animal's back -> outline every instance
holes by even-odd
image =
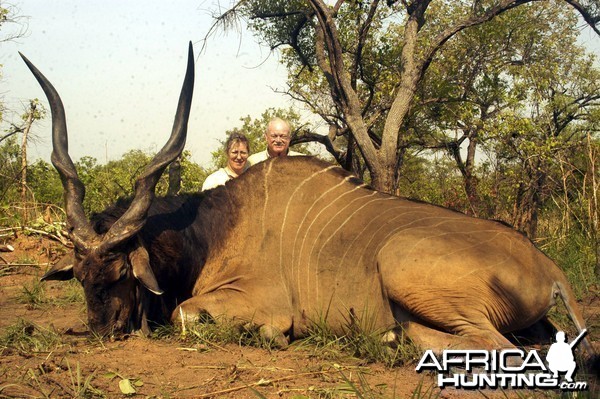
[[[394,315],[399,322],[400,308],[427,323],[452,333],[485,337],[481,343],[501,346],[510,344],[499,332],[528,326],[544,315],[553,302],[557,282],[569,285],[559,269],[525,237],[501,223],[474,218],[438,206],[407,200],[376,192],[338,167],[317,160],[295,157],[269,161],[256,165],[241,177],[228,183],[215,193],[239,207],[223,246],[209,255],[206,268],[196,287],[195,295],[212,299],[198,301],[225,314],[242,314],[283,331],[293,326],[294,336],[302,335],[311,323],[325,320],[334,331],[340,331],[350,321],[360,319],[381,330],[394,326]],[[226,299],[227,305],[217,305],[213,298]]]

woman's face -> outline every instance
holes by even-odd
[[[228,151],[228,164],[229,168],[239,175],[243,172],[249,155],[248,148],[246,144],[241,142],[233,142]]]

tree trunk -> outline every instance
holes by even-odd
[[[544,167],[540,162],[536,162],[535,165],[528,165],[527,178],[528,182],[522,182],[519,186],[516,198],[513,214],[513,224],[515,228],[528,236],[531,240],[535,240],[537,236],[538,221],[539,211],[542,205],[542,192],[546,183],[547,174],[543,171]]]
[[[36,104],[31,100],[29,109],[27,113],[25,125],[23,132],[21,148],[21,183],[20,181],[21,189],[22,216],[21,225],[26,227],[28,220],[28,212],[27,189],[27,142],[29,133],[35,117],[36,109]]]
[[[379,159],[368,169],[371,175],[371,186],[378,191],[394,195],[395,194],[396,180],[396,173],[395,169],[396,165],[396,158],[394,155],[390,160],[388,156],[387,163],[382,153]]]
[[[469,132],[465,133],[469,140],[469,144],[467,148],[467,157],[464,162],[462,157],[460,145],[458,143],[451,143],[453,144],[450,148],[450,152],[452,155],[463,178],[463,184],[469,205],[466,211],[467,214],[473,216],[479,216],[479,211],[481,208],[481,203],[478,191],[478,179],[474,173],[475,163],[475,157],[477,146],[477,135],[473,132]]]
[[[180,158],[178,158],[170,164],[168,171],[168,195],[177,195],[181,188],[181,167]]]
[[[469,203],[469,207],[467,213],[473,216],[479,216],[481,207],[481,203],[478,191],[478,181],[477,177],[474,173],[475,165],[475,157],[477,146],[477,139],[476,135],[472,135],[469,139],[469,144],[467,148],[467,158],[465,166],[465,172],[464,179],[466,196]]]
[[[535,174],[536,179],[532,194],[531,203],[530,219],[528,220],[526,232],[531,240],[535,240],[537,237],[537,232],[539,217],[539,210],[541,209],[543,200],[542,196],[544,188],[546,183],[547,173],[542,170],[544,170],[543,166],[539,165]]]

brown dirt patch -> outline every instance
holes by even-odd
[[[357,391],[366,398],[440,397],[444,398],[507,397],[548,397],[549,392],[532,391],[510,392],[485,391],[481,392],[435,388],[434,375],[420,375],[413,370],[417,362],[402,367],[390,368],[342,355],[334,359],[329,356],[321,356],[313,350],[292,347],[282,352],[230,344],[220,347],[210,345],[187,347],[185,342],[175,338],[153,339],[134,336],[117,341],[100,341],[87,332],[85,324],[85,306],[80,302],[62,302],[68,283],[50,282],[43,284],[46,297],[56,299],[35,307],[22,301],[24,287],[32,289],[49,264],[66,251],[61,245],[38,237],[19,236],[10,242],[17,249],[11,253],[3,253],[0,262],[0,337],[21,321],[27,333],[34,335],[36,330],[50,331],[60,342],[49,351],[0,347],[0,397],[106,397],[113,398],[126,397],[121,390],[128,380],[137,392],[129,396],[149,398],[196,398],[203,397],[226,398],[357,398]],[[582,304],[590,318],[588,325],[598,325],[598,297],[586,299]],[[588,375],[593,395],[598,392],[596,379]]]

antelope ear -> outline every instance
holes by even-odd
[[[155,276],[150,266],[149,254],[141,243],[129,254],[129,260],[132,266],[134,276],[150,291],[157,295],[162,295],[164,292],[159,286]]]
[[[74,258],[72,255],[67,255],[58,262],[40,278],[40,281],[51,280],[65,281],[74,278],[73,272]]]

